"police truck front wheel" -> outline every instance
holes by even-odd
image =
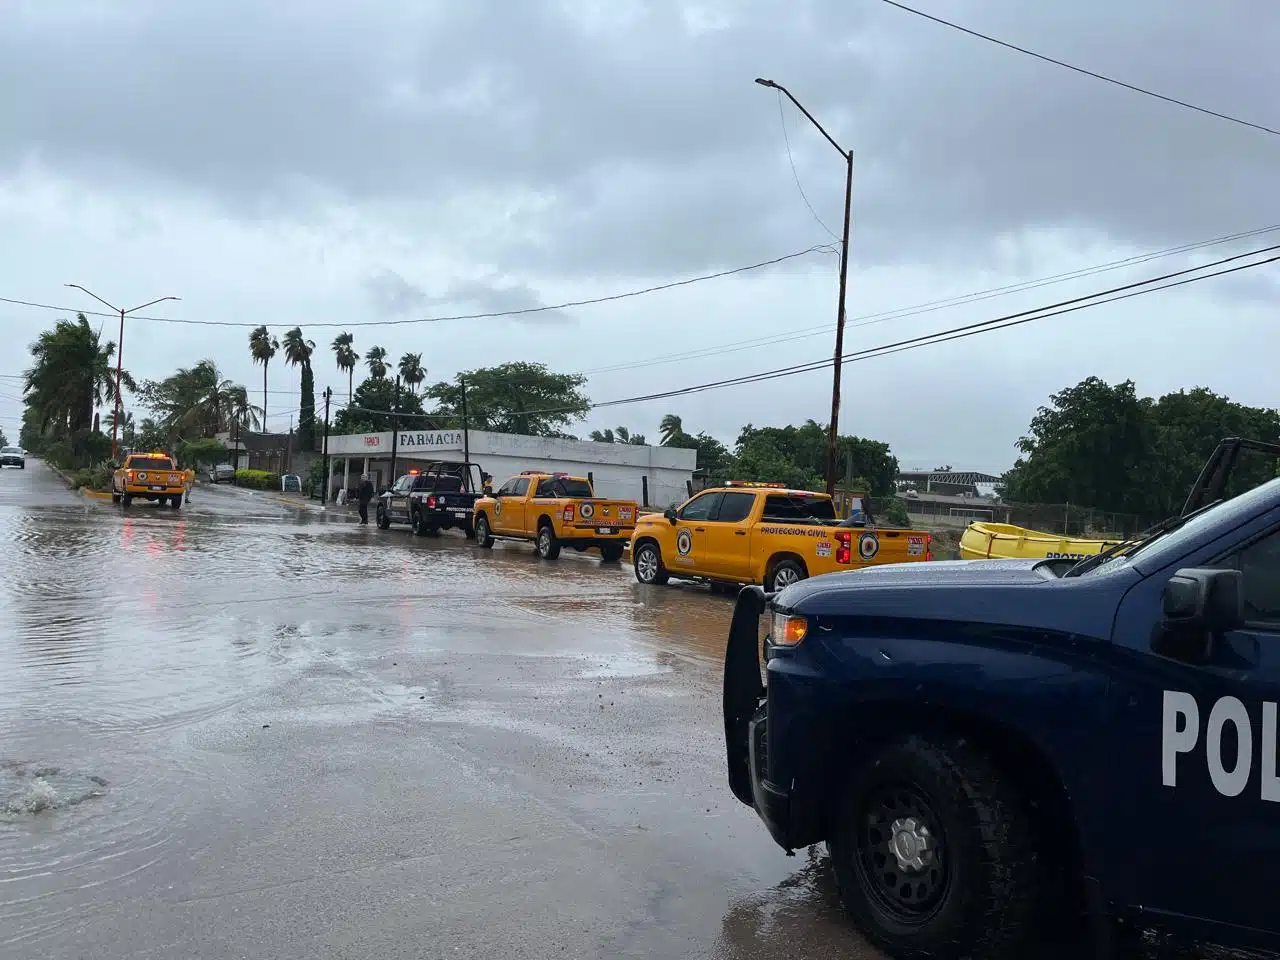
[[[538,530],[536,545],[538,554],[542,559],[553,560],[557,558],[561,551],[561,546],[552,527],[545,523]]]
[[[491,534],[489,523],[486,515],[481,514],[475,521],[475,537],[479,546],[486,549],[492,548],[494,543],[494,539]]]
[[[416,536],[427,536],[427,530],[425,522],[420,510],[415,510],[412,515],[411,522],[411,531]]]
[[[979,749],[958,738],[909,736],[873,753],[852,773],[841,795],[829,845],[843,906],[856,926],[887,954],[903,958],[979,958],[1001,960],[1031,956],[1030,941],[1040,881],[1034,833],[1026,801]]]
[[[668,582],[668,574],[662,559],[660,550],[656,543],[647,541],[638,546],[633,552],[633,565],[636,577],[640,583],[648,585],[662,585]]]
[[[383,530],[390,529],[391,523],[389,516],[383,507],[380,504],[376,511],[375,519],[377,527]]]

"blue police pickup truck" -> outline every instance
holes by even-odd
[[[726,652],[723,702],[730,786],[787,852],[826,841],[845,912],[872,942],[894,957],[1040,958],[1049,940],[1080,937],[1072,956],[1119,956],[1141,935],[1272,951],[1280,947],[1280,774],[1277,751],[1280,692],[1280,478],[1241,490],[1241,453],[1264,454],[1263,475],[1275,477],[1280,445],[1235,439],[1219,444],[1179,514],[1137,538],[1084,561],[983,560],[890,565],[812,578],[771,595],[751,586],[739,594]]]

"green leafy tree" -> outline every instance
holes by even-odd
[[[492,367],[466,371],[459,376],[466,384],[469,420],[471,428],[507,433],[550,437],[563,435],[564,428],[584,418],[590,409],[590,401],[582,389],[586,382],[586,376],[551,372],[543,363],[513,362]],[[461,422],[462,390],[460,381],[435,383],[424,393],[437,403],[437,416],[455,425]]]
[[[664,446],[679,446],[673,440],[687,436],[683,429],[682,418],[674,414],[665,414],[661,420],[659,427],[660,444]]]
[[[366,354],[365,358],[371,378],[380,379],[385,378],[388,368],[386,363],[388,354],[385,348],[380,346],[372,346]]]
[[[348,400],[353,396],[353,374],[360,358],[353,345],[354,339],[353,335],[348,332],[342,332],[334,339],[331,346],[335,356],[335,362],[340,371],[346,373],[348,377]]]
[[[338,412],[333,422],[333,432],[338,434],[369,433],[390,431],[394,420],[403,429],[434,429],[437,425],[433,418],[424,414],[422,397],[402,388],[397,396],[395,384],[387,379],[369,377],[355,391],[352,403]]]
[[[141,402],[154,414],[166,437],[166,445],[181,439],[212,435],[220,431],[229,430],[238,423],[242,430],[261,423],[261,409],[248,403],[246,388],[222,376],[215,363],[207,358],[188,368],[183,368],[161,381],[147,380],[140,389]]]
[[[263,390],[262,421],[265,426],[268,396],[268,365],[279,349],[279,341],[270,335],[268,328],[264,325],[256,328],[249,334],[249,342],[251,355],[254,363],[263,365]]]
[[[6,435],[4,433],[2,428],[0,428],[0,447],[6,446],[10,445]]]
[[[611,444],[615,442],[615,435],[613,429],[607,428],[604,430],[594,430],[588,435],[591,442],[607,443]]]
[[[1112,385],[1094,376],[1051,396],[1049,405],[1040,408],[1031,422],[1028,434],[1017,443],[1021,455],[1004,478],[1005,500],[1073,504],[1100,510],[1130,513],[1149,521],[1176,513],[1218,440],[1231,436],[1280,441],[1280,415],[1275,410],[1245,406],[1204,388],[1178,391],[1154,400],[1138,396],[1132,380]],[[1242,458],[1231,493],[1275,475],[1275,463],[1265,458]]]
[[[44,331],[29,349],[34,362],[24,375],[24,400],[32,415],[33,434],[68,443],[76,455],[87,454],[82,442],[93,432],[94,408],[114,399],[115,371],[114,367],[115,343],[104,343],[83,314],[78,314],[75,321],[59,320],[51,330]],[[126,373],[121,374],[122,386],[136,390],[134,379]]]
[[[300,387],[301,393],[298,428],[298,437],[302,449],[310,451],[315,449],[316,439],[315,396],[314,381],[311,360],[315,347],[315,343],[305,338],[299,326],[287,331],[281,342],[287,364],[300,368]]]
[[[175,447],[175,454],[180,465],[187,469],[227,462],[228,450],[224,443],[216,438],[203,437],[179,442]]]
[[[134,440],[133,449],[143,451],[165,449],[169,443],[169,437],[164,427],[153,418],[144,418],[138,426]]]
[[[756,428],[749,423],[740,431],[735,450],[740,471],[746,467],[752,473],[761,473],[764,468],[780,468],[791,463],[798,472],[788,476],[805,478],[804,489],[824,490],[829,450],[828,428],[813,419],[799,426],[769,427]],[[892,495],[899,465],[886,443],[849,435],[837,437],[837,465],[842,477],[864,477],[870,495],[879,497]],[[739,479],[794,483],[786,476],[743,476]]]

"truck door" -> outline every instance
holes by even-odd
[[[416,475],[406,474],[398,479],[390,491],[386,509],[390,518],[397,521],[408,521],[408,514],[409,496],[413,484],[417,479]]]
[[[758,494],[749,492],[725,492],[715,515],[706,522],[704,539],[705,551],[700,563],[708,575],[740,581],[750,581],[750,519]]]
[[[707,541],[709,518],[717,514],[724,492],[710,491],[698,495],[684,504],[678,512],[675,533],[675,553],[669,558],[672,571],[681,570],[688,574],[706,575]]]
[[[525,532],[525,519],[527,496],[530,485],[530,478],[526,476],[514,478],[504,485],[497,495],[498,502],[493,526],[496,531],[511,534],[521,534]]]
[[[1160,912],[1280,932],[1280,914],[1274,908],[1274,892],[1280,885],[1280,780],[1277,776],[1277,705],[1280,701],[1280,532],[1272,516],[1259,522],[1220,538],[1146,578],[1127,593],[1116,618],[1116,643],[1127,648],[1111,691],[1117,741],[1107,746],[1110,790],[1114,790],[1113,867],[1124,882],[1126,899]],[[1151,632],[1162,616],[1163,587],[1178,568],[1211,566],[1242,570],[1246,624],[1217,638],[1207,663],[1186,663],[1151,652]],[[1144,836],[1139,845],[1126,850],[1123,837]]]

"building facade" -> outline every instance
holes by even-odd
[[[393,433],[387,432],[328,437],[331,494],[354,487],[362,474],[368,474],[377,489],[390,485],[400,475],[435,460],[462,461],[465,452],[480,469],[492,476],[495,489],[510,477],[528,469],[590,477],[598,496],[634,500],[644,505],[664,507],[687,499],[696,465],[697,450],[670,447],[593,442],[455,429],[443,430],[399,430],[394,436],[395,476],[392,469]]]

